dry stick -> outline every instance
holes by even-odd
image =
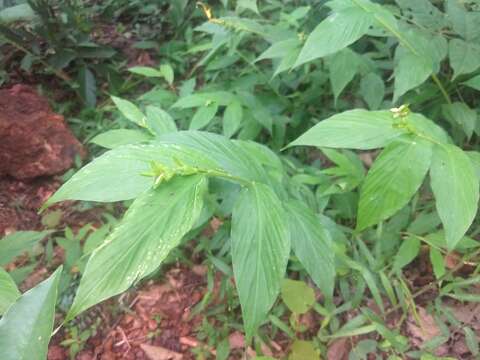
[[[438,284],[440,282],[464,266],[467,261],[479,255],[480,253],[480,248],[474,252],[472,254],[468,255],[453,268],[444,275],[435,281],[428,284],[423,287],[413,294],[412,295],[412,300],[423,294],[435,288]],[[393,312],[394,312],[401,308],[400,303],[385,312],[385,316],[387,316]]]

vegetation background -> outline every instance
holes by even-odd
[[[282,0],[165,1],[161,0],[0,0],[0,81],[6,101],[0,103],[0,128],[5,160],[31,154],[9,137],[15,127],[24,126],[32,144],[44,125],[38,118],[27,126],[10,113],[14,103],[32,109],[37,102],[50,120],[55,117],[37,94],[46,98],[56,114],[62,115],[75,137],[66,167],[26,178],[0,166],[0,226],[0,349],[0,359],[342,359],[478,359],[480,327],[479,223],[477,215],[480,177],[479,127],[480,55],[480,2],[463,0]],[[53,130],[45,130],[44,139],[53,139]]]

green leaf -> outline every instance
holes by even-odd
[[[35,11],[26,3],[20,4],[3,8],[0,10],[0,23],[8,24],[19,21],[24,21],[29,22],[35,19],[36,15]],[[2,6],[4,3],[2,1]]]
[[[447,248],[447,245],[445,237],[445,230],[439,230],[439,231],[429,234],[425,237],[426,241],[429,244],[434,247]],[[480,247],[480,242],[471,238],[467,236],[463,236],[458,242],[456,246],[456,250],[463,252],[471,251],[473,249]]]
[[[308,37],[293,67],[297,67],[305,63],[324,56],[332,54],[346,47],[356,41],[366,33],[373,22],[371,15],[367,12],[355,7],[347,7],[338,12],[335,12],[319,24]]]
[[[360,92],[363,98],[366,102],[370,110],[377,110],[382,103],[385,93],[385,86],[383,81],[381,77],[372,72],[367,75],[363,77],[360,83]]]
[[[257,0],[238,0],[237,3],[237,11],[240,12],[243,10],[247,9],[257,14],[259,14],[258,8],[257,5]]]
[[[431,59],[412,52],[399,45],[395,52],[395,63],[394,74],[395,78],[393,102],[397,101],[399,97],[406,93],[407,91],[416,87],[424,82],[433,72],[433,67]]]
[[[422,135],[441,143],[447,143],[451,142],[450,138],[443,128],[439,126],[429,119],[422,115],[417,113],[410,113],[405,119],[406,123],[416,131],[414,132]]]
[[[469,139],[471,137],[475,128],[477,124],[477,114],[475,110],[469,108],[465,103],[461,102],[454,102],[454,103],[442,105],[442,110],[445,116],[450,122],[454,126],[460,127]]]
[[[226,91],[217,91],[215,92],[209,92],[197,93],[180,98],[179,100],[172,105],[172,108],[179,108],[183,109],[197,107],[205,106],[208,104],[215,103],[219,106],[226,106],[237,98],[231,93]]]
[[[163,77],[163,75],[159,70],[149,67],[139,66],[135,66],[137,67],[132,67],[127,70],[130,71],[130,72],[148,77]]]
[[[396,255],[395,255],[393,268],[395,271],[399,271],[411,262],[416,258],[420,251],[421,242],[416,236],[411,236],[403,240],[398,251]]]
[[[429,253],[430,259],[436,279],[439,279],[446,273],[444,259],[441,252],[438,249],[431,247]]]
[[[201,129],[205,127],[209,124],[216,114],[219,106],[215,103],[210,104],[205,106],[200,107],[196,112],[193,117],[191,121],[189,129],[192,130],[197,130]]]
[[[476,75],[478,76],[473,77],[466,81],[461,84],[463,84],[472,88],[476,90],[480,91],[480,75]]]
[[[0,316],[4,314],[7,310],[21,295],[15,283],[9,274],[4,269],[0,267]]]
[[[296,314],[303,314],[307,312],[312,306],[315,302],[315,294],[312,288],[308,286],[305,282],[287,279],[284,279],[281,286],[281,296],[283,301],[292,312]]]
[[[480,352],[478,338],[475,332],[469,327],[465,327],[463,328],[465,335],[465,340],[469,350],[472,354],[474,356],[478,356]]]
[[[174,71],[170,64],[162,64],[160,67],[160,72],[163,77],[168,83],[170,85],[172,85],[174,80]]]
[[[146,115],[147,115],[146,119],[147,127],[156,135],[160,135],[165,133],[174,132],[178,132],[175,122],[171,116],[165,111],[158,107],[154,106],[146,106]]]
[[[240,127],[243,115],[243,109],[241,103],[238,101],[234,101],[228,105],[225,109],[223,119],[223,132],[225,136],[229,138],[233,136]]]
[[[436,208],[444,227],[447,245],[449,250],[454,249],[458,242],[466,232],[471,224],[477,212],[477,208],[479,196],[479,180],[476,174],[475,169],[468,155],[459,148],[453,145],[447,144],[439,145],[434,148],[432,164],[430,172],[431,181],[431,185],[436,201]]]
[[[272,77],[274,77],[280,73],[287,70],[291,68],[297,58],[300,51],[301,42],[297,37],[275,42],[255,60],[258,61],[265,59],[279,59],[278,64]]]
[[[241,305],[245,330],[249,340],[263,321],[276,299],[279,292],[281,282],[284,276],[290,251],[290,240],[286,216],[280,201],[273,191],[268,186],[258,183],[243,189],[232,212],[231,248],[233,268]]]
[[[480,46],[474,43],[469,42],[459,39],[453,39],[449,41],[449,54],[450,64],[454,72],[453,80],[459,75],[471,73],[480,67]]]
[[[268,59],[283,58],[296,49],[301,42],[297,38],[291,38],[279,41],[274,43],[257,58],[256,61],[259,61],[264,59]]]
[[[84,66],[80,69],[78,76],[79,88],[80,94],[83,100],[87,106],[91,107],[95,107],[97,98],[96,90],[96,80],[94,74],[90,71],[88,67]]]
[[[200,215],[203,205],[203,197],[207,190],[207,182],[204,176],[195,175],[186,177],[177,177],[162,185],[157,189],[151,189],[136,199],[129,208],[122,221],[98,248],[93,253],[88,262],[73,304],[66,318],[71,319],[86,309],[110,297],[127,290],[130,286],[151,273],[157,268],[172,249],[178,245],[183,237],[195,224]]]
[[[446,0],[446,10],[447,18],[451,24],[450,26],[453,27],[453,30],[462,37],[469,42],[473,43],[477,41],[480,34],[480,15],[478,11],[467,11],[463,2],[455,0]]]
[[[112,149],[123,145],[140,143],[153,139],[148,134],[143,131],[139,130],[127,129],[114,129],[98,135],[93,138],[90,142],[98,145],[108,149]]]
[[[123,146],[109,151],[88,164],[76,173],[50,198],[44,206],[50,205],[56,202],[66,200],[76,200],[110,202],[133,199],[153,185],[153,177],[141,175],[151,171],[151,161],[174,169],[179,166],[176,160],[192,167],[215,171],[221,170],[231,177],[235,177],[240,181],[257,181],[269,184],[277,190],[282,191],[281,187],[274,182],[262,165],[248,150],[248,143],[240,141],[231,141],[222,136],[210,133],[194,131],[183,131],[179,132],[162,134],[156,141],[148,144],[137,144]]]
[[[149,162],[157,159],[155,152],[156,147],[149,145],[126,145],[107,152],[93,161],[89,163],[77,172],[65,183],[60,188],[54,195],[49,198],[44,207],[63,200],[77,200],[107,202],[127,200],[133,199],[153,185],[153,178],[141,175],[150,169]]]
[[[307,360],[305,359],[314,360],[320,360],[320,355],[315,349],[313,342],[309,341],[300,340],[296,340],[292,345],[291,352],[287,360]]]
[[[329,77],[332,88],[335,103],[341,93],[352,80],[359,70],[359,62],[357,54],[348,48],[342,50],[327,58],[327,62],[330,76]]]
[[[111,98],[121,113],[129,120],[133,122],[142,127],[146,127],[145,116],[139,109],[136,105],[129,101],[111,95]]]
[[[420,187],[430,166],[432,154],[432,147],[431,142],[416,138],[411,139],[404,139],[393,142],[386,147],[375,161],[372,167],[369,171],[361,188],[359,204],[357,229],[362,230],[368,227],[388,218],[405,206]]]
[[[57,297],[57,288],[61,273],[61,266],[46,280],[25,293],[12,305],[0,320],[0,349],[2,349],[2,360],[36,359],[41,360],[47,358],[48,344],[52,333],[55,313],[55,305]]]
[[[11,261],[17,256],[27,251],[31,251],[34,246],[41,240],[51,233],[51,231],[43,231],[39,232],[35,231],[18,231],[3,237],[0,241],[0,266],[7,264]]]
[[[430,0],[396,0],[396,3],[402,8],[402,12],[405,17],[409,19],[413,19],[415,24],[419,24],[428,29],[440,32],[444,28],[448,27],[448,24],[443,13],[435,6],[434,6]]]
[[[308,145],[320,147],[343,148],[366,150],[383,147],[389,143],[395,138],[405,133],[404,131],[394,126],[395,120],[391,112],[387,111],[369,111],[361,109],[356,109],[337,114],[327,119],[320,122],[310,129],[289,145],[290,146]]]
[[[472,162],[473,165],[476,172],[478,178],[479,177],[480,179],[480,152],[476,151],[467,151],[466,153],[469,157]]]
[[[296,255],[315,283],[322,291],[324,295],[327,299],[332,299],[336,272],[334,258],[334,252],[332,246],[332,241],[329,233],[324,227],[320,220],[307,206],[300,202],[296,201],[291,201],[286,204],[286,209],[288,214],[292,247]]]

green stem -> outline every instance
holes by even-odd
[[[440,81],[436,74],[432,74],[431,76],[433,80],[436,84],[440,90],[443,96],[447,102],[448,104],[452,104],[452,102],[448,93]]]

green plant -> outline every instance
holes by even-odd
[[[477,209],[479,196],[478,101],[480,57],[479,6],[478,2],[333,0],[324,5],[307,2],[239,1],[235,7],[227,1],[213,8],[204,3],[196,10],[182,1],[168,10],[177,13],[174,23],[180,28],[165,45],[142,43],[163,55],[159,67],[131,67],[129,76],[149,86],[148,91],[133,101],[111,97],[119,113],[104,134],[95,135],[90,141],[109,150],[73,175],[45,206],[67,199],[104,202],[134,200],[120,224],[91,254],[66,321],[97,303],[123,291],[155,271],[174,248],[195,237],[213,216],[224,221],[219,233],[211,241],[197,240],[209,263],[227,276],[234,276],[248,341],[266,322],[292,339],[302,330],[293,314],[290,320],[293,330],[285,322],[284,308],[273,307],[286,273],[298,272],[302,278],[308,274],[323,293],[324,302],[311,304],[308,288],[304,305],[289,301],[287,285],[281,296],[292,312],[315,311],[323,317],[315,342],[295,341],[291,358],[324,349],[317,345],[341,338],[379,333],[378,338],[361,339],[353,348],[351,358],[363,358],[380,350],[394,359],[405,354],[424,358],[452,335],[445,325],[440,336],[415,353],[399,330],[386,327],[386,316],[399,310],[418,319],[416,299],[431,289],[439,292],[434,312],[446,314],[440,303],[443,296],[462,301],[478,301],[478,296],[467,289],[478,282],[478,267],[467,280],[457,276],[457,269],[479,256]],[[403,271],[421,252],[426,247],[436,280],[414,292]],[[478,353],[478,342],[467,326],[446,315],[451,326],[464,332],[472,354]],[[211,288],[195,311],[205,311],[212,295]],[[454,267],[446,268],[446,258],[454,254],[460,259]],[[136,1],[123,1],[119,12],[139,5]],[[364,302],[373,297],[379,312],[373,312]],[[343,325],[342,315],[357,310],[355,317]],[[228,287],[228,304],[237,306]],[[112,2],[105,3],[104,11],[113,12]],[[213,332],[210,325],[204,324],[202,332]],[[342,302],[333,302],[334,293]]]

